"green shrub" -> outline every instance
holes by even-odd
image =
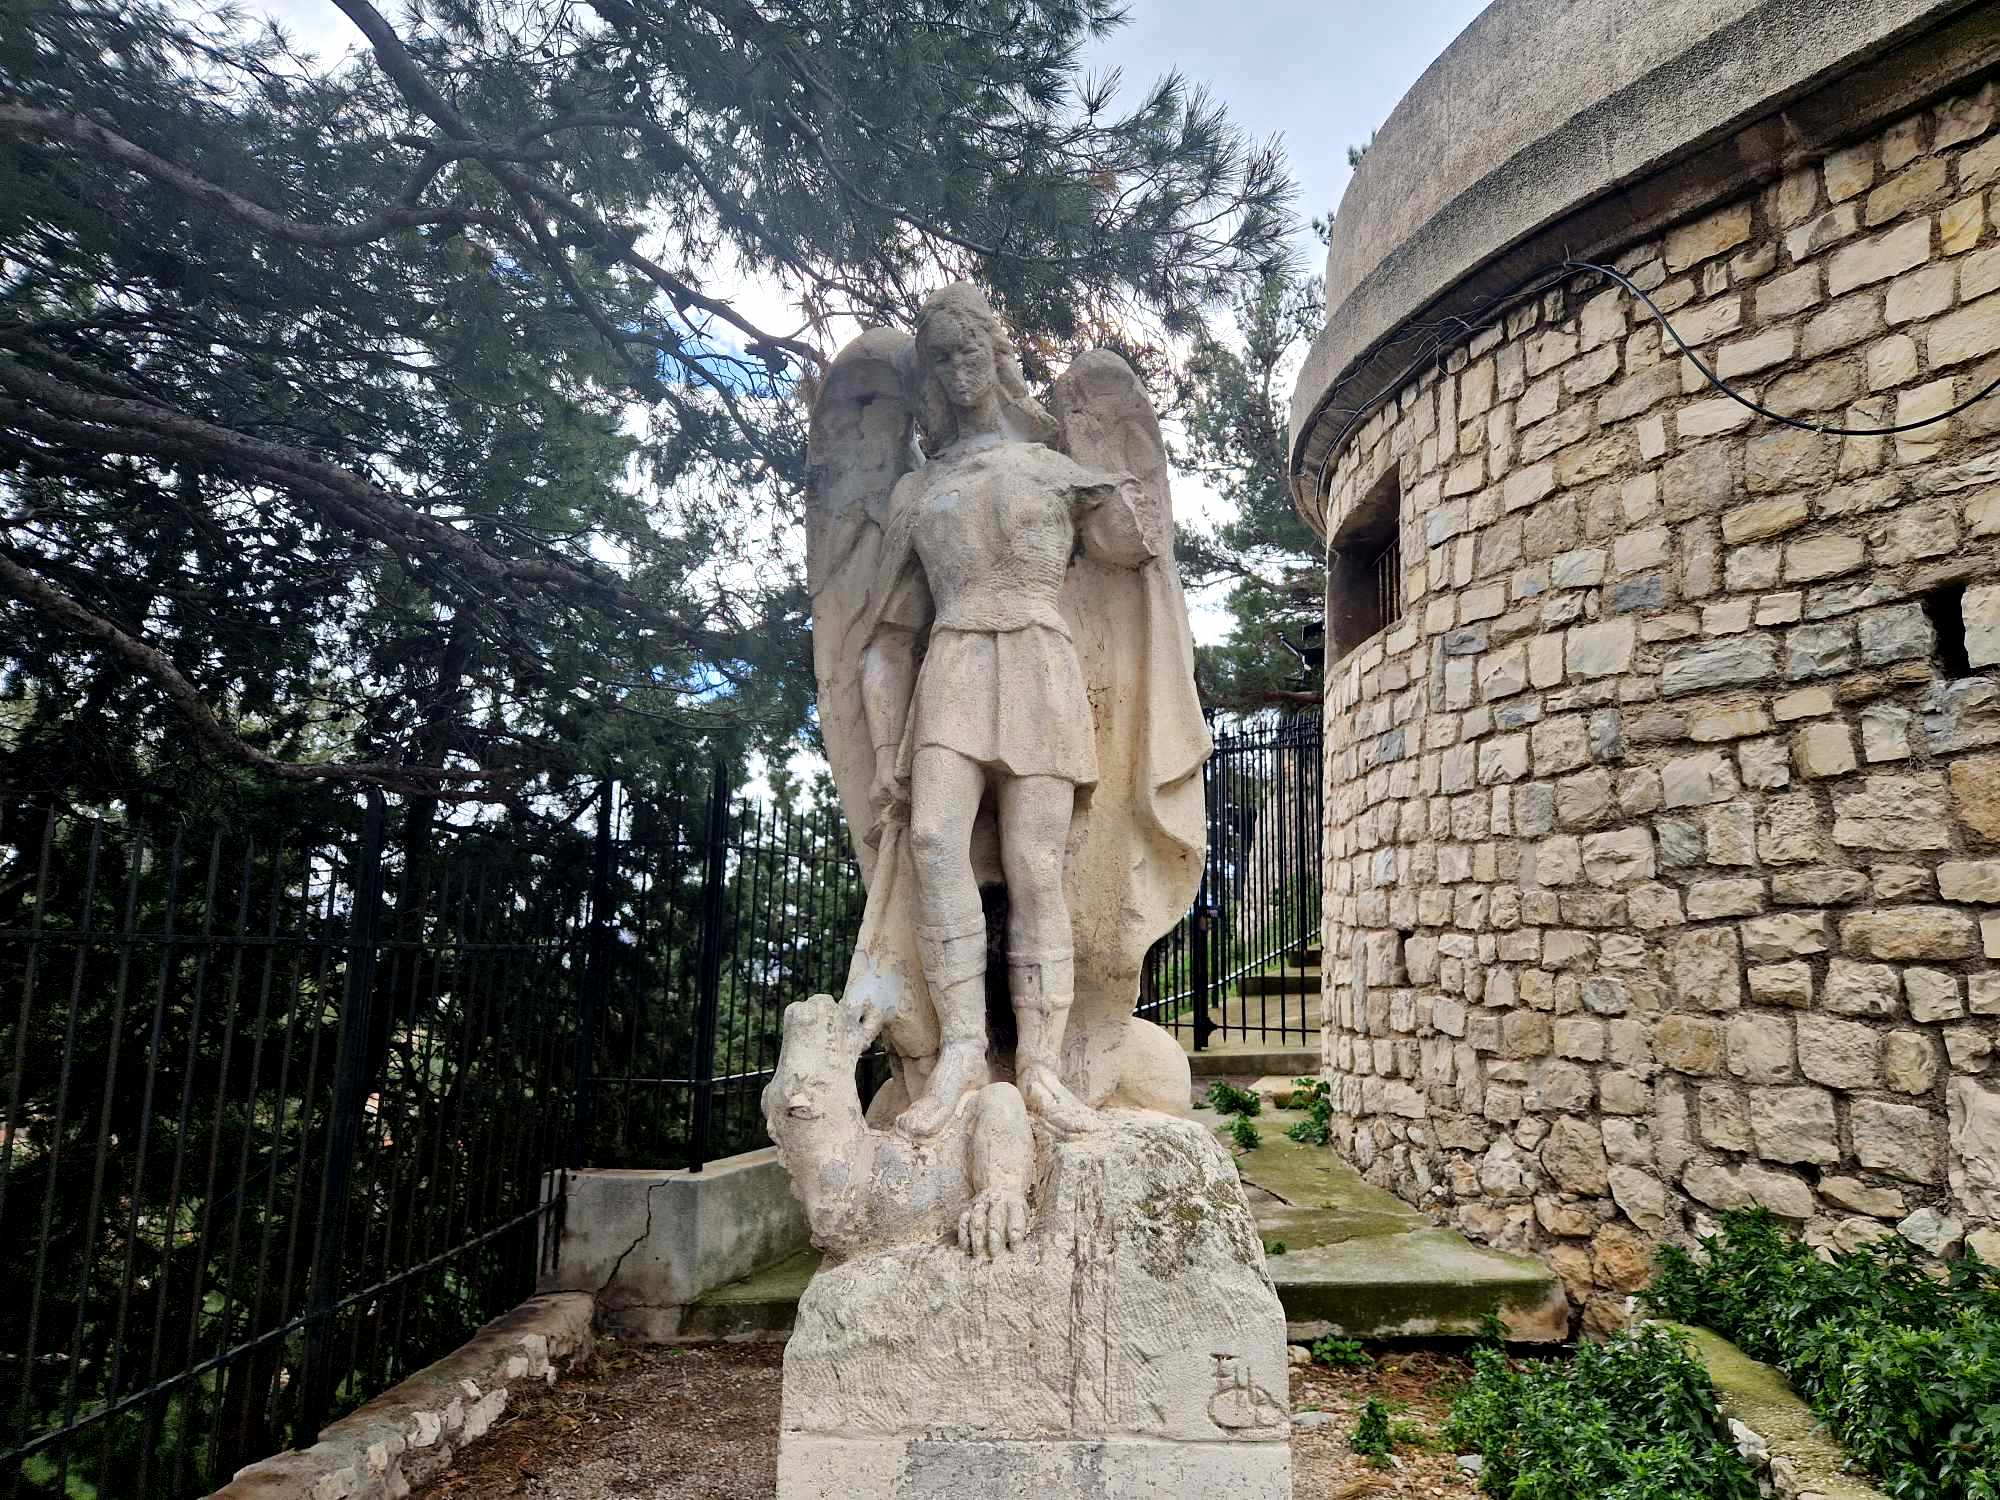
[[[1237,1088],[1222,1080],[1216,1080],[1210,1086],[1207,1096],[1208,1103],[1221,1113],[1247,1117],[1261,1113],[1262,1102],[1260,1096],[1253,1092]]]
[[[1550,1360],[1516,1369],[1499,1345],[1483,1345],[1473,1352],[1474,1378],[1453,1407],[1443,1435],[1457,1451],[1481,1454],[1481,1488],[1509,1500],[1754,1500],[1759,1485],[1732,1445],[1705,1369],[1674,1334],[1655,1326],[1625,1332],[1602,1344],[1581,1345],[1570,1362]]]
[[[1246,1152],[1257,1149],[1261,1144],[1261,1135],[1257,1128],[1246,1118],[1239,1115],[1230,1123],[1229,1134],[1232,1142],[1239,1151]]]
[[[1328,1335],[1315,1340],[1309,1347],[1312,1363],[1331,1368],[1349,1368],[1369,1365],[1372,1361],[1359,1341]]]
[[[1660,1252],[1657,1275],[1642,1297],[1658,1315],[1714,1329],[1754,1358],[1778,1366],[1852,1457],[1898,1500],[2000,1500],[2000,1271],[1970,1255],[1940,1275],[1938,1265],[1901,1238],[1888,1238],[1825,1261],[1762,1210],[1725,1212],[1720,1233],[1702,1240],[1700,1258],[1670,1246]]]
[[[1297,1078],[1294,1085],[1293,1107],[1304,1111],[1307,1117],[1291,1125],[1286,1133],[1293,1141],[1318,1146],[1330,1144],[1332,1104],[1330,1084],[1325,1080],[1316,1078]]]

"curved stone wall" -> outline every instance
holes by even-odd
[[[1404,615],[1329,669],[1325,1064],[1336,1081],[1339,1147],[1370,1175],[1490,1242],[1549,1255],[1596,1327],[1615,1323],[1657,1240],[1685,1238],[1716,1208],[1760,1202],[1832,1245],[1897,1231],[1946,1249],[1966,1235],[2000,1256],[2000,530],[2000,397],[1938,424],[1888,437],[1833,437],[1760,419],[1708,386],[1627,291],[1578,277],[1517,306],[1395,393],[1331,459],[1326,512],[1336,520],[1399,493]],[[1966,89],[1755,191],[1721,202],[1614,257],[1724,376],[1774,409],[1822,425],[1875,428],[1936,415],[2000,375],[2000,138],[1991,86]]]
[[[1493,0],[1402,99],[1380,129],[1340,203],[1326,268],[1328,323],[1305,360],[1293,402],[1295,465],[1311,482],[1300,489],[1301,507],[1315,524],[1322,461],[1347,409],[1371,400],[1429,340],[1432,323],[1470,310],[1570,252],[1594,252],[1684,216],[1694,208],[1925,96],[1970,54],[2000,57],[2000,13],[1973,0],[1690,0],[1647,7],[1616,0]]]

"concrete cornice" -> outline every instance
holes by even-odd
[[[2000,59],[2000,5],[1993,0],[1660,0],[1495,0],[1428,69],[1382,126],[1345,194],[1334,222],[1327,271],[1328,321],[1305,360],[1292,401],[1292,468],[1301,511],[1318,527],[1317,469],[1349,417],[1394,387],[1421,350],[1420,326],[1482,308],[1573,254],[1605,254],[1827,150]]]

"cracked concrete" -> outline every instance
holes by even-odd
[[[704,1294],[795,1254],[808,1244],[806,1223],[774,1150],[767,1149],[709,1164],[702,1172],[633,1169],[576,1171],[565,1173],[566,1210],[555,1269],[543,1278],[542,1291],[590,1291],[596,1299],[600,1326],[644,1341],[671,1341],[695,1335],[689,1310]]]

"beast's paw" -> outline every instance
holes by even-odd
[[[958,1244],[976,1258],[996,1259],[1003,1250],[1018,1250],[1026,1238],[1027,1220],[1025,1199],[1018,1193],[1007,1189],[992,1188],[978,1194],[960,1217],[958,1229]]]

